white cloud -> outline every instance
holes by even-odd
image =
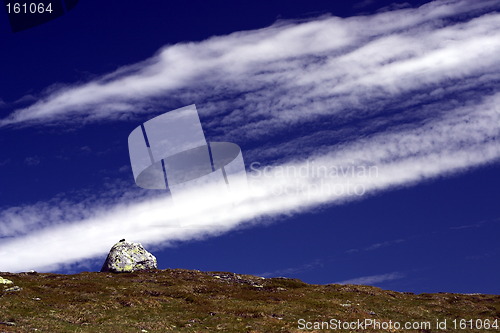
[[[355,278],[343,281],[337,282],[334,283],[338,284],[347,284],[368,285],[372,285],[394,280],[403,278],[405,275],[401,273],[397,272],[393,272],[391,273],[384,274],[378,275],[374,275]]]
[[[345,201],[360,198],[359,194],[367,195],[396,186],[403,186],[493,161],[500,158],[500,147],[493,137],[500,135],[497,125],[500,121],[500,111],[495,107],[500,100],[500,94],[482,103],[456,110],[450,117],[401,133],[381,133],[367,140],[360,140],[326,154],[313,157],[305,162],[296,162],[282,165],[278,168],[254,171],[250,176],[250,192],[240,194],[240,203],[235,205],[232,200],[225,201],[220,195],[211,195],[210,188],[195,190],[174,205],[166,198],[158,197],[125,203],[114,203],[89,207],[69,206],[65,208],[71,215],[61,213],[59,205],[43,206],[44,214],[26,209],[12,215],[2,214],[1,219],[7,225],[9,219],[28,226],[48,217],[52,222],[51,226],[3,242],[0,246],[0,255],[3,259],[1,269],[14,271],[65,264],[105,254],[109,246],[122,237],[150,244],[166,245],[170,242],[202,238],[217,235],[248,223],[257,223],[263,218],[267,219],[295,213],[324,204],[341,203]],[[320,170],[330,170],[335,166],[366,166],[376,166],[378,172],[326,173]]]
[[[266,29],[216,37],[200,43],[185,43],[166,47],[150,60],[124,68],[99,80],[54,91],[27,108],[19,110],[1,121],[2,126],[28,125],[85,118],[89,120],[127,118],[147,103],[189,104],[199,99],[207,102],[198,109],[215,137],[233,138],[252,143],[260,148],[243,152],[247,163],[275,161],[274,169],[264,175],[262,168],[250,175],[251,191],[241,194],[239,204],[228,203],[205,188],[190,193],[186,200],[178,200],[174,206],[167,198],[111,191],[119,200],[87,201],[83,204],[72,204],[61,200],[29,206],[7,208],[0,215],[0,243],[1,270],[49,269],[105,254],[117,239],[125,238],[151,245],[164,246],[174,241],[195,239],[216,235],[238,227],[311,209],[326,204],[337,204],[399,186],[406,186],[499,160],[500,93],[493,94],[494,89],[479,90],[486,86],[494,87],[500,76],[500,15],[494,12],[486,14],[493,1],[436,1],[418,9],[408,9],[368,16],[345,19],[326,17],[311,22],[285,22]],[[358,167],[376,167],[377,173],[334,174],[314,173],[315,168]],[[272,137],[281,131],[293,130],[300,134],[286,135],[287,143]],[[476,16],[453,24],[447,22],[448,16],[459,17],[464,14]],[[312,122],[318,124],[319,131],[300,133],[301,129]],[[285,170],[303,170],[308,177],[282,172]],[[176,95],[177,101],[157,97],[166,94]],[[341,123],[340,127],[328,127],[329,122]]]
[[[297,267],[292,267],[278,270],[270,272],[258,273],[252,275],[254,275],[268,278],[275,277],[288,277],[292,275],[295,275],[302,272],[308,271],[319,268],[325,266],[322,260],[317,259],[311,262],[301,265]]]
[[[496,1],[457,1],[434,1],[417,9],[406,9],[374,15],[349,18],[325,17],[306,22],[281,22],[269,28],[216,37],[197,43],[181,43],[163,48],[157,55],[146,61],[120,69],[95,81],[53,90],[30,106],[19,110],[1,120],[0,125],[81,120],[116,119],[142,111],[155,98],[167,99],[168,104],[190,104],[195,100],[204,100],[206,112],[212,116],[234,110],[230,117],[224,117],[225,125],[232,129],[244,119],[248,123],[244,126],[250,136],[260,133],[263,120],[277,127],[284,122],[288,123],[313,118],[318,115],[342,113],[348,116],[348,109],[366,109],[366,103],[384,96],[392,96],[430,85],[441,85],[445,81],[479,75],[499,68],[498,53],[500,49],[500,14],[494,12],[455,24],[445,24],[448,18],[468,14],[487,12]],[[226,93],[221,101],[217,99],[221,92],[231,92],[241,97],[231,99]]]
[[[347,250],[346,253],[357,253],[363,251],[369,251],[378,250],[378,249],[387,247],[391,246],[405,242],[405,240],[403,239],[398,239],[394,240],[375,243],[361,249],[355,249],[355,248]]]

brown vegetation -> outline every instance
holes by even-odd
[[[277,278],[264,279],[259,277],[229,273],[207,272],[169,269],[120,274],[86,272],[74,275],[12,273],[0,273],[2,277],[13,281],[22,290],[6,292],[0,289],[0,332],[217,332],[304,332],[298,329],[298,320],[302,318],[311,322],[320,322],[335,319],[350,321],[367,318],[383,321],[429,321],[471,318],[496,319],[500,322],[500,295],[425,294],[418,295],[383,290],[374,287],[350,285],[310,285],[295,279]],[[443,332],[433,328],[425,332]],[[460,332],[472,332],[476,331],[464,329]],[[381,330],[362,330],[368,332]]]

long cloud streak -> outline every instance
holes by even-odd
[[[485,131],[490,123],[499,123],[500,111],[496,106],[500,101],[500,93],[493,98],[481,104],[463,108],[456,111],[463,114],[462,118],[456,116],[430,125],[406,131],[403,142],[392,139],[392,134],[381,134],[367,142],[355,143],[339,151],[312,158],[303,163],[287,164],[262,169],[256,168],[250,176],[251,187],[249,193],[240,193],[240,202],[236,205],[216,195],[210,196],[210,189],[194,191],[174,205],[165,198],[149,199],[139,203],[123,204],[94,208],[93,216],[77,221],[66,221],[37,232],[19,237],[2,243],[0,250],[3,260],[1,269],[20,270],[71,262],[102,255],[119,234],[151,244],[193,239],[228,231],[242,224],[265,216],[269,217],[303,211],[322,204],[340,202],[396,186],[400,186],[490,162],[500,157],[500,148],[495,139],[500,133],[498,128],[494,131]],[[350,167],[359,165],[376,166],[376,172],[324,173],[334,166]],[[192,203],[204,203],[196,207]],[[60,247],[68,249],[61,253]],[[8,217],[4,215],[1,219],[5,221]]]
[[[143,105],[145,98],[182,94],[176,99],[213,98],[218,89],[241,93],[277,85],[263,96],[249,93],[245,98],[246,109],[254,111],[250,117],[252,127],[259,126],[258,117],[292,121],[318,113],[334,113],[384,94],[394,95],[427,85],[438,84],[451,78],[457,79],[499,70],[498,53],[500,46],[500,15],[494,12],[455,24],[446,24],[447,20],[476,11],[489,11],[496,1],[437,1],[416,9],[407,9],[370,16],[344,19],[329,17],[307,22],[284,22],[269,28],[217,37],[198,43],[182,43],[166,47],[152,58],[142,63],[123,68],[98,80],[57,90],[27,108],[17,110],[1,121],[1,125],[68,120],[77,118],[104,119],[118,118],[124,113],[139,112],[135,107]],[[226,120],[228,125],[241,120],[242,114],[234,114]],[[321,97],[334,104],[330,105],[320,102]],[[278,95],[277,105],[270,105],[268,101],[275,101]],[[301,112],[306,105],[309,113]]]
[[[141,202],[104,204],[94,206],[90,215],[83,212],[89,208],[69,205],[64,209],[40,205],[52,221],[46,226],[37,215],[37,206],[26,210],[8,210],[0,215],[0,237],[6,237],[0,246],[0,254],[3,258],[1,270],[18,270],[50,267],[102,255],[116,239],[116,235],[123,235],[150,244],[165,244],[173,241],[194,239],[218,234],[260,219],[300,212],[324,204],[340,203],[397,186],[402,186],[496,161],[500,158],[499,131],[500,115],[500,93],[496,93],[500,80],[500,15],[491,10],[494,1],[437,1],[416,9],[408,9],[369,16],[344,19],[329,17],[307,22],[285,22],[266,29],[216,37],[200,43],[186,43],[166,47],[150,60],[122,69],[99,80],[53,92],[27,108],[16,111],[0,122],[0,126],[24,126],[76,119],[113,120],[134,112],[158,98],[162,105],[190,104],[195,100],[207,101],[201,109],[212,135],[253,143],[260,147],[246,152],[247,164],[262,157],[262,167],[275,160],[272,168],[254,170],[250,177],[250,192],[241,194],[237,205],[207,196],[197,197],[202,191],[190,194],[190,200],[173,203],[164,198],[144,198]],[[299,128],[313,122],[320,123],[318,130],[289,136],[287,143],[273,136],[276,132]],[[348,167],[376,167],[377,173],[324,174],[335,166]],[[205,205],[193,210],[192,203],[196,198]],[[290,170],[305,170],[306,176],[297,175]],[[296,159],[285,157],[300,149]],[[36,233],[26,231],[38,225]],[[175,93],[176,99],[163,96]],[[342,125],[332,128],[331,121]]]

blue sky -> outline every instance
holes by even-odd
[[[143,6],[131,1],[82,2],[64,16],[26,31],[10,33],[5,13],[1,15],[0,112],[0,271],[34,270],[67,273],[100,269],[109,248],[121,238],[142,243],[158,257],[159,268],[182,268],[298,278],[310,283],[362,283],[399,291],[428,292],[499,293],[500,221],[499,189],[500,127],[500,7],[496,1],[414,1],[403,3],[369,0],[357,2],[305,1],[253,1],[153,1]],[[134,183],[127,147],[127,135],[141,123],[159,114],[195,103],[208,141],[232,141],[241,147],[248,174],[249,192],[238,205],[226,206],[202,190],[194,190],[189,199],[174,206],[165,192],[139,189]]]

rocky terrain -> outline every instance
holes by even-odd
[[[498,332],[498,329],[452,329],[452,320],[457,319],[481,319],[481,323],[498,320],[500,325],[500,296],[476,294],[470,295],[442,293],[417,295],[383,290],[374,287],[351,285],[310,285],[295,279],[279,278],[267,278],[229,273],[168,269],[115,274],[108,272],[85,272],[73,275],[43,274],[33,272],[16,274],[0,273],[2,280],[0,286],[0,332],[226,332],[327,332],[311,325],[334,320],[349,322],[369,320],[373,323],[406,322],[430,322],[432,327],[407,330],[411,332]],[[396,332],[405,330],[392,328],[378,329],[371,327],[354,327],[350,329],[329,331],[356,332]],[[447,330],[436,329],[436,320],[447,321]]]

